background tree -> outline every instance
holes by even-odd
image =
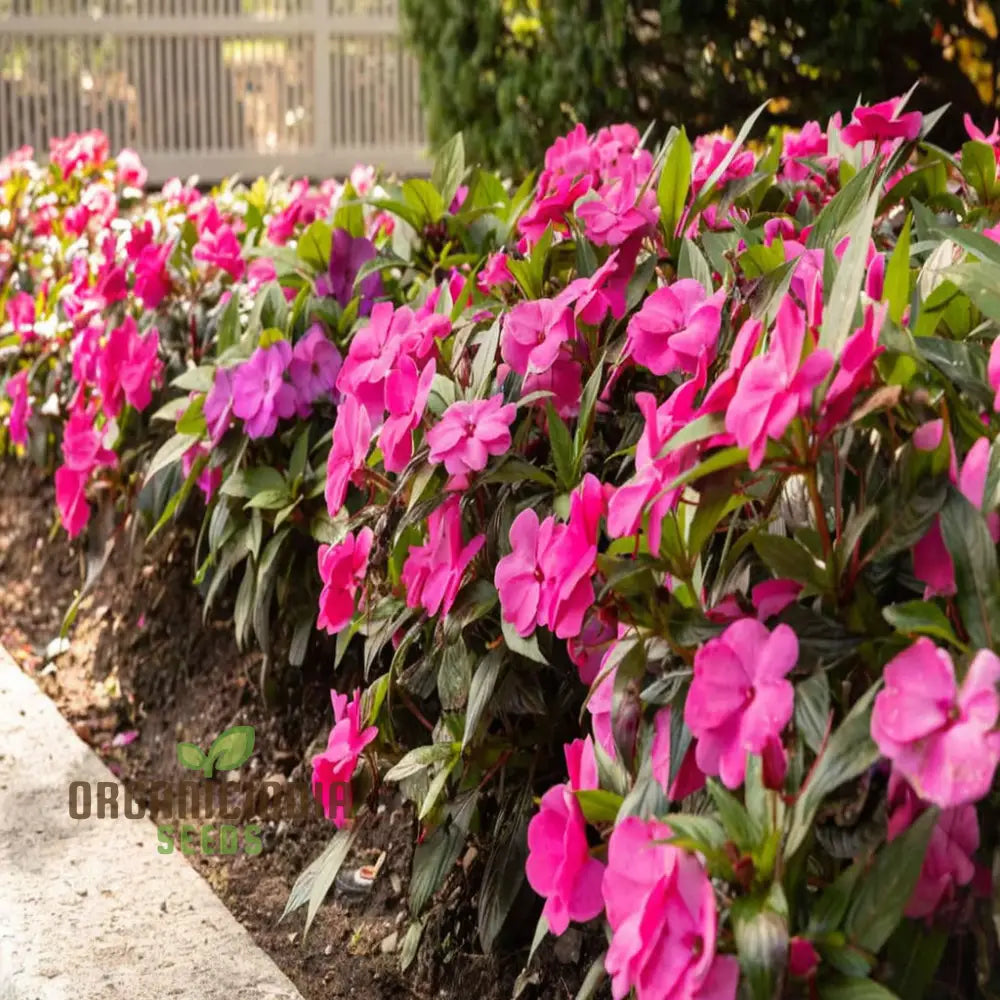
[[[421,61],[422,87],[433,139],[439,142],[461,129],[472,157],[519,172],[538,161],[551,140],[580,120],[591,128],[622,119],[663,128],[682,121],[697,132],[720,128],[745,116],[762,101],[771,97],[771,123],[827,118],[834,110],[851,108],[860,94],[870,101],[907,91],[916,79],[922,83],[913,103],[924,110],[951,101],[954,110],[941,125],[938,140],[947,146],[962,140],[961,113],[968,111],[981,124],[990,124],[997,97],[998,43],[993,4],[962,0],[757,0],[467,0],[401,0],[408,35]]]

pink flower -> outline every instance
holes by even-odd
[[[929,529],[913,548],[913,574],[925,584],[925,598],[936,596],[948,596],[955,593],[956,586],[953,561],[944,541],[940,525],[940,516],[936,516]],[[956,476],[954,450],[952,446],[949,474],[952,481],[956,481],[960,491],[972,505],[981,509],[985,499],[985,489],[990,453],[990,440],[984,436],[976,441],[967,454],[960,471]],[[939,446],[943,429],[942,421],[932,421],[917,428],[913,436],[913,443],[919,450],[932,451]],[[1000,514],[992,510],[986,516],[987,527],[994,541],[1000,541]]]
[[[288,370],[290,379],[298,397],[300,416],[308,416],[308,406],[316,400],[332,392],[342,363],[341,355],[319,324],[313,324],[302,339],[295,344]],[[306,413],[301,412],[304,406]]]
[[[244,422],[246,432],[249,437],[255,439],[274,435],[279,419],[288,419],[296,413],[296,393],[292,385],[285,381],[293,351],[287,341],[280,340],[267,347],[258,347],[248,361],[244,362],[235,369],[232,380],[233,394],[233,413]]]
[[[501,285],[514,283],[514,276],[510,271],[507,263],[508,259],[507,255],[501,252],[494,252],[488,258],[486,263],[479,273],[477,281],[478,287],[484,292]]]
[[[659,211],[654,190],[650,187],[637,199],[640,182],[637,178],[633,160],[626,160],[623,169],[609,179],[597,192],[597,197],[583,201],[576,209],[577,218],[583,223],[587,238],[599,246],[619,246],[631,236],[651,231],[657,222]]]
[[[198,477],[196,483],[207,501],[211,500],[222,481],[222,468],[206,463]],[[183,453],[181,461],[182,473],[185,479],[189,476],[196,461],[202,457],[211,457],[211,450],[200,442],[196,442]]]
[[[881,304],[865,307],[863,325],[850,336],[845,343],[838,364],[837,371],[822,401],[822,412],[821,431],[830,430],[846,418],[856,405],[858,394],[872,383],[875,372],[875,361],[885,349],[877,344],[888,306]]]
[[[668,706],[659,710],[654,717],[654,735],[650,752],[653,776],[660,784],[670,801],[677,802],[701,789],[705,783],[705,776],[699,769],[695,758],[696,748],[694,744],[689,745],[672,784],[670,780],[671,760],[670,748],[672,709]]]
[[[744,781],[747,753],[761,754],[770,740],[778,735],[791,718],[794,698],[793,686],[784,678],[798,661],[798,643],[794,632],[787,625],[779,625],[771,632],[756,619],[743,619],[732,624],[718,637],[710,640],[697,651],[694,661],[694,676],[685,706],[685,722],[698,741],[696,758],[699,768],[707,775],[718,775],[728,788],[737,788]]]
[[[312,762],[313,771],[312,784],[314,797],[319,789],[325,816],[334,822],[339,829],[348,822],[349,797],[349,786],[361,754],[366,746],[376,738],[378,731],[374,725],[361,730],[360,719],[361,703],[359,690],[355,690],[349,704],[346,695],[330,692],[336,722],[329,735],[327,747],[324,752],[313,757]]]
[[[70,469],[88,474],[100,466],[114,466],[117,461],[115,453],[103,445],[102,437],[94,425],[94,413],[78,409],[72,412],[63,429],[62,448],[65,464]]]
[[[851,122],[841,130],[841,137],[846,144],[853,147],[863,142],[870,141],[880,143],[901,139],[908,141],[914,140],[919,134],[922,123],[922,116],[919,112],[897,113],[902,98],[895,98],[870,106],[858,106],[854,110]]]
[[[34,297],[25,292],[18,292],[6,301],[6,314],[8,319],[12,324],[14,330],[25,343],[35,340],[34,327],[36,316]]]
[[[739,974],[736,960],[716,953],[717,915],[714,890],[697,857],[664,842],[673,835],[668,824],[630,816],[616,825],[608,844],[608,864],[602,884],[607,919],[613,935],[604,963],[612,979],[612,996],[623,1000],[634,987],[637,1000],[710,1000],[734,1000]]]
[[[586,704],[587,709],[591,716],[591,723],[594,737],[611,758],[617,758],[612,722],[612,715],[614,692],[614,685],[617,667],[612,668],[605,673],[607,660],[617,644],[613,642],[605,652],[598,671],[599,683],[594,687]],[[619,626],[619,636],[623,630],[623,626]]]
[[[533,890],[546,899],[543,914],[552,933],[559,936],[567,929],[570,921],[586,922],[599,915],[603,909],[601,890],[604,865],[591,856],[586,834],[586,823],[574,791],[598,789],[597,766],[592,742],[589,737],[566,745],[564,750],[569,778],[568,782],[549,789],[542,798],[539,811],[530,821],[527,834],[529,853],[526,865],[526,875]]]
[[[1000,121],[995,119],[991,133],[987,135],[974,123],[970,115],[967,113],[963,115],[963,124],[970,139],[987,143],[996,148],[1000,142]]]
[[[23,446],[27,444],[28,438],[28,430],[27,423],[30,412],[30,403],[27,385],[28,369],[23,369],[6,380],[5,393],[12,401],[7,423],[10,439],[13,444]]]
[[[930,917],[941,907],[954,899],[957,888],[972,883],[976,870],[974,859],[980,837],[977,812],[973,805],[968,804],[942,811],[934,827],[924,858],[919,880],[906,908],[906,916],[916,919]],[[889,811],[888,840],[892,841],[907,829],[927,807],[895,768],[890,776],[888,795]]]
[[[512,404],[504,404],[502,393],[485,400],[457,401],[448,407],[437,424],[427,432],[427,441],[430,447],[429,460],[433,463],[443,462],[449,474],[456,475],[480,471],[484,469],[490,456],[503,455],[511,446],[510,426],[516,416],[516,407]]]
[[[547,625],[547,606],[543,599],[546,581],[541,564],[541,554],[551,547],[556,524],[553,518],[547,518],[540,524],[536,512],[528,507],[513,520],[509,535],[512,551],[500,559],[496,567],[494,580],[499,596],[503,618],[514,626],[519,635],[526,636],[532,633],[538,625]]]
[[[144,187],[147,181],[148,173],[137,152],[130,148],[123,148],[116,157],[117,179],[120,184],[140,188]]]
[[[428,538],[426,544],[411,547],[401,573],[402,581],[406,590],[406,604],[412,608],[421,606],[431,615],[447,615],[454,603],[466,569],[485,542],[485,535],[479,534],[463,546],[461,514],[458,495],[453,495],[432,513],[428,520]]]
[[[371,441],[371,426],[367,411],[351,396],[347,396],[339,407],[333,430],[332,444],[328,459],[325,498],[328,511],[332,517],[340,510],[346,497],[348,482],[356,482],[358,473],[364,468]]]
[[[513,370],[521,374],[545,372],[554,365],[563,344],[576,337],[576,329],[572,313],[560,300],[540,299],[520,302],[504,315],[501,345],[501,356]]]
[[[699,280],[682,279],[659,289],[648,297],[628,324],[628,351],[637,363],[646,367],[655,375],[664,375],[679,370],[694,374],[700,357],[704,356],[709,363],[715,356],[725,292],[721,290],[709,297]]]
[[[871,725],[872,737],[882,752],[923,798],[945,809],[977,801],[988,793],[1000,756],[1000,733],[993,732],[1000,709],[996,686],[1000,673],[1000,659],[989,650],[980,650],[975,656],[960,688],[956,683],[951,656],[924,637],[896,656],[884,669],[885,686],[875,699]]]
[[[721,163],[734,145],[732,141],[718,135],[705,135],[694,139],[694,157],[692,177],[694,193],[699,193],[710,176]],[[750,150],[744,150],[735,154],[716,184],[723,185],[729,181],[752,175],[755,165],[755,156]]]
[[[116,417],[125,401],[140,412],[152,402],[152,384],[162,376],[163,365],[158,356],[159,348],[158,332],[154,326],[145,336],[139,334],[134,320],[128,315],[122,325],[112,330],[98,363],[98,379],[104,409],[108,414]]]
[[[587,474],[579,488],[571,494],[569,520],[566,525],[559,525],[553,530],[551,544],[539,544],[540,565],[546,581],[544,599],[546,603],[545,618],[548,626],[558,638],[567,639],[580,634],[585,614],[594,603],[593,581],[600,521],[604,517],[607,507],[604,488],[594,475]]]
[[[994,409],[1000,411],[1000,337],[996,337],[992,343],[990,353],[988,364],[988,380],[991,387],[996,393],[994,404]]]
[[[150,243],[141,250],[135,264],[135,280],[133,289],[136,296],[148,310],[157,308],[170,290],[171,280],[167,265],[174,248],[174,243]]]
[[[343,541],[335,545],[320,545],[318,553],[319,572],[324,585],[320,598],[317,626],[331,634],[339,632],[349,624],[354,614],[357,590],[363,586],[374,536],[371,528],[365,527],[355,536],[348,533]]]
[[[534,404],[544,408],[546,402],[550,402],[558,415],[565,420],[575,417],[579,412],[581,394],[582,368],[580,363],[568,356],[567,351],[562,351],[547,371],[524,376],[521,394],[523,398],[536,391],[548,391],[553,396],[539,399]]]
[[[816,174],[816,170],[805,164],[796,161],[800,159],[809,159],[823,162],[828,152],[828,141],[826,135],[817,122],[809,121],[798,131],[788,130],[783,137],[782,162],[782,175],[792,182],[801,182]]]
[[[613,252],[608,258],[590,277],[574,279],[557,297],[557,301],[574,305],[574,314],[580,321],[589,325],[599,325],[609,312],[616,320],[623,317],[627,307],[626,296],[628,282],[633,272],[640,241],[636,239]]]
[[[418,375],[417,365],[408,357],[402,357],[386,381],[386,398],[389,413],[379,435],[379,446],[383,453],[383,463],[387,472],[401,473],[412,458],[413,450],[412,432],[417,428],[423,415],[436,371],[436,363],[432,358]]]
[[[62,524],[71,538],[77,536],[89,520],[90,509],[86,499],[85,490],[90,472],[73,469],[64,465],[56,470],[55,477],[56,500]]]
[[[570,638],[567,642],[567,653],[578,670],[581,683],[590,686],[600,674],[600,666],[610,644],[617,635],[613,615],[608,619],[607,614],[599,608],[589,611],[579,635]]]
[[[203,412],[212,445],[217,445],[231,424],[233,407],[233,370],[219,367],[215,370],[213,385],[206,397],[203,407]]]
[[[221,223],[213,230],[206,226],[200,231],[199,240],[192,252],[193,257],[226,272],[235,280],[239,280],[246,267],[241,255],[242,249],[233,228],[228,223]]]
[[[810,408],[813,391],[831,369],[833,359],[826,349],[813,350],[803,362],[802,354],[806,339],[805,316],[791,299],[786,297],[779,307],[768,350],[750,360],[744,369],[725,417],[726,430],[735,436],[738,446],[748,448],[748,465],[753,470],[760,468],[768,440],[778,440],[795,417]]]

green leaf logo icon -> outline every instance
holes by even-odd
[[[196,744],[182,742],[177,745],[177,758],[182,767],[193,770],[200,770],[206,778],[211,778],[215,770],[232,770],[238,768],[248,760],[252,753],[255,742],[255,732],[253,726],[233,726],[217,736],[206,756]]]

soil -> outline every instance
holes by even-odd
[[[52,482],[36,470],[0,460],[0,641],[126,785],[153,779],[179,780],[176,745],[184,740],[206,748],[221,731],[237,724],[255,727],[254,755],[239,776],[280,782],[308,782],[308,759],[324,744],[332,719],[328,694],[335,681],[322,650],[308,660],[304,668],[281,678],[279,703],[266,706],[260,690],[262,655],[236,648],[226,605],[219,603],[217,617],[203,623],[201,598],[191,583],[195,529],[168,532],[145,547],[129,530],[120,531],[101,573],[82,600],[66,644],[57,642],[64,616],[96,558],[55,528]],[[449,878],[427,918],[417,959],[403,974],[399,954],[408,925],[407,882],[417,825],[408,806],[389,800],[359,835],[346,869],[374,862],[384,851],[386,859],[370,894],[357,898],[332,890],[303,941],[304,909],[279,922],[296,878],[322,851],[335,831],[326,819],[262,820],[262,854],[189,858],[237,918],[309,1000],[363,997],[375,1000],[476,997],[482,1000],[573,998],[595,954],[593,940],[564,935],[557,954],[549,938],[538,951],[529,973],[517,981],[528,954],[524,946],[499,958],[485,957],[476,944],[474,893],[483,855],[473,845]],[[525,921],[530,936],[536,912]]]

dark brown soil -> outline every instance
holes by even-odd
[[[328,690],[335,684],[325,655],[280,678],[278,703],[266,707],[260,693],[261,654],[237,650],[225,605],[216,609],[221,618],[203,624],[201,599],[191,584],[193,532],[170,532],[146,547],[122,531],[97,582],[83,600],[65,652],[51,645],[87,571],[87,555],[53,527],[54,498],[50,482],[35,471],[0,460],[0,642],[53,699],[78,732],[125,782],[178,778],[177,741],[189,741],[206,748],[220,731],[241,723],[256,727],[255,753],[244,769],[253,779],[308,781],[308,760],[324,742],[332,720]],[[371,894],[357,901],[331,892],[303,943],[304,909],[278,923],[297,875],[324,849],[335,829],[323,818],[262,822],[263,853],[256,856],[192,856],[191,860],[238,919],[310,1000],[362,997],[377,1000],[415,1000],[432,997],[508,1000],[526,958],[526,949],[497,960],[478,953],[472,899],[481,864],[474,845],[457,866],[428,917],[418,958],[405,974],[400,972],[399,951],[409,919],[405,894],[416,826],[409,808],[389,800],[362,833],[348,866],[369,863],[384,851],[387,859]],[[521,998],[573,998],[593,955],[585,941],[584,956],[564,954],[567,964],[557,961],[548,942],[542,946]],[[115,745],[133,730],[139,735],[127,745]]]

